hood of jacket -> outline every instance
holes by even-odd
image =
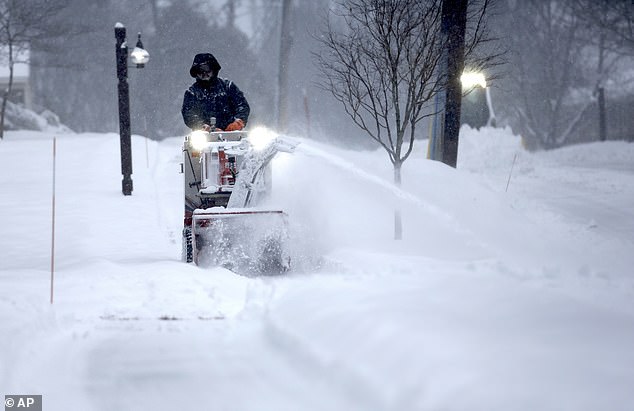
[[[217,76],[217,74],[221,68],[219,63],[215,57],[210,53],[200,53],[195,56],[192,65],[190,69],[190,75],[195,78],[198,72],[199,67],[203,64],[207,63],[212,70]]]

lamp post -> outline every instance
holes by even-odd
[[[118,83],[118,96],[120,139],[121,163],[121,171],[123,176],[122,185],[122,191],[124,195],[131,195],[133,188],[133,183],[131,178],[132,170],[131,138],[130,125],[129,87],[127,80],[127,68],[128,48],[126,40],[126,30],[123,24],[117,22],[115,26],[116,50],[116,63]],[[143,47],[141,40],[141,35],[139,32],[137,44],[131,55],[131,59],[137,68],[143,68],[145,64],[149,61],[149,54]]]

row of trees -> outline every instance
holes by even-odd
[[[212,51],[219,59],[223,67],[221,74],[234,80],[245,92],[253,108],[253,121],[279,126],[291,132],[305,133],[337,140],[345,138],[353,145],[364,144],[356,128],[357,121],[346,118],[346,107],[323,102],[333,99],[327,87],[322,87],[324,75],[313,56],[325,44],[322,29],[328,25],[320,17],[328,18],[328,12],[350,9],[345,2],[282,0],[229,0],[218,2],[195,0],[173,1],[145,0],[39,0],[62,6],[52,21],[66,33],[31,40],[31,71],[36,103],[57,113],[65,124],[78,131],[112,131],[117,129],[116,90],[113,25],[120,20],[128,29],[130,43],[134,41],[136,31],[142,31],[144,44],[152,56],[144,70],[129,70],[133,132],[156,138],[182,134],[187,131],[180,119],[180,104],[183,92],[191,82],[187,72],[193,55],[203,51]],[[423,137],[425,132],[415,132],[417,123],[429,113],[425,103],[441,88],[434,74],[439,52],[438,19],[441,1],[413,2],[408,0],[400,5],[400,20],[408,19],[407,6],[422,13],[407,23],[411,27],[424,23],[416,32],[424,35],[425,51],[417,57],[425,74],[420,80],[426,82],[416,103],[415,126],[410,129],[406,120],[398,132],[400,142],[407,128],[410,145],[414,137]],[[330,28],[347,30],[341,16]],[[473,17],[490,2],[478,0]],[[373,7],[372,2],[350,3],[355,7]],[[395,157],[399,164],[407,157],[404,153]],[[474,36],[483,33],[476,21]],[[399,58],[398,65],[412,63]],[[416,48],[418,39],[407,47]],[[408,70],[404,65],[400,72]]]
[[[252,121],[274,126],[278,123],[278,107],[285,106],[286,127],[292,132],[305,132],[310,124],[315,130],[320,123],[330,130],[352,130],[342,119],[343,111],[328,104],[321,104],[327,94],[315,86],[314,77],[317,71],[310,56],[319,22],[314,16],[325,15],[329,0],[304,1],[232,0],[215,1],[191,0],[174,1],[146,0],[45,0],[49,3],[65,4],[55,21],[58,26],[79,35],[50,36],[45,40],[31,42],[31,74],[36,103],[57,113],[65,124],[78,131],[112,131],[117,129],[116,87],[113,26],[120,21],[128,28],[128,42],[134,43],[137,31],[143,32],[143,44],[150,53],[150,63],[142,70],[129,70],[129,76],[133,132],[158,139],[169,136],[181,135],[187,131],[180,117],[180,106],[184,90],[193,82],[188,73],[193,56],[200,52],[213,52],[223,67],[220,75],[235,81],[245,93],[252,106]],[[280,38],[286,38],[285,58],[281,59]],[[279,94],[279,83],[286,84],[286,93]],[[281,82],[277,74],[286,70],[285,82]]]
[[[157,0],[102,0],[98,1],[68,0],[68,5],[58,17],[64,27],[80,27],[81,35],[73,37],[59,36],[32,45],[32,75],[37,103],[56,112],[68,126],[78,131],[113,131],[117,129],[116,83],[114,51],[114,26],[117,21],[123,23],[128,30],[128,41],[133,47],[137,31],[142,32],[144,45],[150,53],[150,63],[142,70],[130,69],[129,75],[133,133],[143,134],[155,139],[182,134],[186,131],[179,115],[183,93],[192,81],[188,73],[194,54],[211,50],[219,59],[223,67],[221,74],[229,75],[247,91],[256,106],[268,106],[265,96],[271,93],[261,88],[264,83],[246,35],[229,23],[219,25],[220,16],[193,1],[175,2],[161,2]],[[51,54],[50,49],[60,50]]]
[[[279,123],[292,132],[321,131],[335,140],[358,134],[359,126],[374,143],[384,146],[395,165],[407,159],[414,139],[427,136],[425,128],[416,126],[433,112],[428,103],[443,86],[437,71],[441,45],[438,29],[441,0],[414,1],[366,0],[329,1],[279,0],[187,0],[179,1],[161,0],[0,0],[0,44],[10,46],[4,61],[11,69],[19,48],[29,45],[35,102],[59,114],[63,122],[78,131],[116,131],[117,125],[113,24],[120,21],[127,26],[131,43],[137,31],[142,31],[145,46],[151,52],[151,61],[144,70],[130,70],[133,131],[157,138],[185,133],[179,114],[181,95],[191,81],[187,70],[194,54],[203,51],[215,52],[224,68],[221,74],[234,80],[245,92],[253,106],[253,120],[272,125]],[[597,138],[609,139],[609,105],[617,80],[621,89],[628,89],[619,76],[633,53],[631,0],[470,0],[467,47],[467,67],[474,70],[499,52],[494,43],[508,50],[505,75],[494,85],[498,119],[512,125],[532,148],[554,148],[573,141],[591,117]],[[356,67],[363,69],[356,75],[371,81],[354,84],[368,90],[342,88],[344,70]],[[389,98],[375,107],[365,106],[366,97]],[[356,54],[338,54],[335,49],[343,47]],[[492,17],[489,26],[494,32],[493,37],[487,30],[486,17]],[[325,103],[334,96],[343,105]],[[398,76],[396,88],[387,75]],[[366,121],[376,113],[381,121]],[[330,15],[324,22],[314,16],[325,16]],[[413,85],[411,97],[405,90]],[[286,72],[285,81],[277,75]],[[280,94],[278,84],[286,85]],[[4,90],[5,101],[11,90]]]
[[[630,0],[526,0],[503,2],[499,23],[495,26],[509,51],[508,57],[507,74],[498,85],[503,92],[499,94],[500,112],[516,131],[522,135],[529,148],[549,149],[563,146],[582,138],[588,140],[606,140],[609,136],[609,113],[606,107],[606,89],[613,92],[633,90],[632,78],[627,78],[625,67],[631,66],[634,52],[633,19],[634,10]]]

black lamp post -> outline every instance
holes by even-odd
[[[115,24],[116,52],[116,62],[118,82],[118,95],[120,138],[121,162],[121,171],[123,176],[122,185],[122,191],[124,195],[131,195],[133,188],[133,183],[131,178],[132,170],[131,138],[130,123],[129,88],[127,80],[127,68],[128,48],[126,40],[126,30],[122,23]],[[145,64],[149,61],[149,54],[143,47],[141,40],[141,35],[139,32],[136,46],[131,54],[131,59],[137,68],[143,68]]]

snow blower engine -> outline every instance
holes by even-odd
[[[271,189],[271,161],[278,152],[292,152],[296,145],[262,127],[249,131],[215,132],[195,131],[185,137],[183,148],[184,199],[185,207],[183,237],[183,261],[206,266],[222,266],[242,274],[261,274],[286,272],[290,267],[290,258],[286,249],[287,229],[286,215],[283,210],[262,208],[261,204]]]

